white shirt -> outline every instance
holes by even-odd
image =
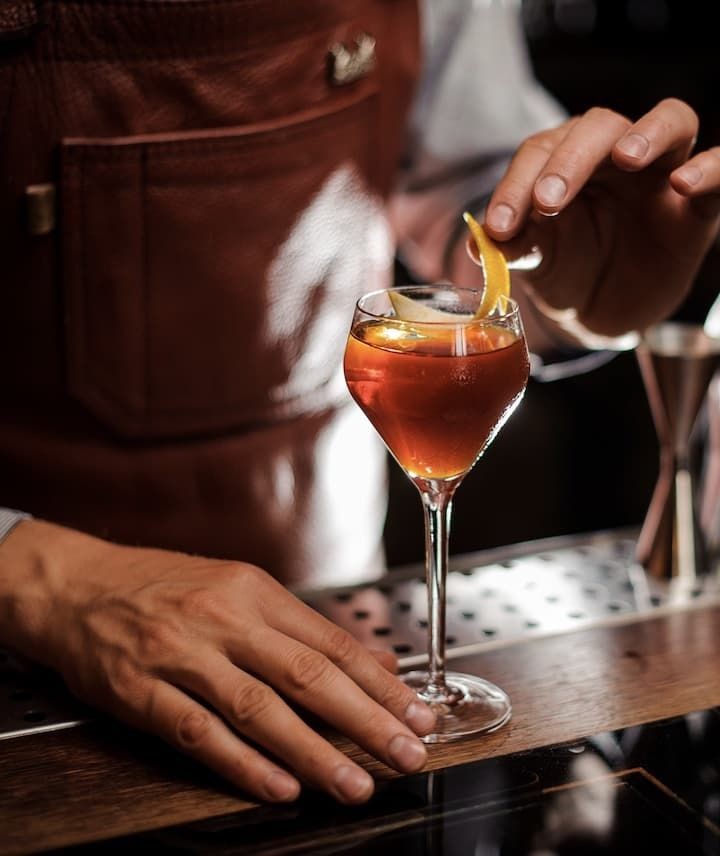
[[[520,0],[422,0],[423,69],[410,119],[408,157],[390,208],[402,259],[423,279],[436,279],[441,273],[439,268],[449,235],[463,209],[490,192],[502,174],[511,154],[528,135],[560,124],[567,117],[563,109],[535,80],[522,25]]]

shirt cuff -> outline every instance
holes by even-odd
[[[4,540],[17,525],[24,520],[33,519],[30,514],[12,509],[4,508],[0,508],[0,544]]]

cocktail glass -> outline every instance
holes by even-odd
[[[423,738],[428,742],[444,742],[469,734],[493,730],[506,723],[512,713],[508,694],[490,682],[471,675],[445,671],[445,591],[451,511],[454,492],[521,400],[529,374],[529,360],[517,303],[504,297],[489,315],[480,319],[473,317],[481,302],[483,292],[440,284],[376,291],[361,297],[356,306],[345,354],[345,375],[349,390],[405,473],[420,491],[424,511],[428,602],[429,662],[428,672],[412,672],[402,677],[437,714],[435,733]],[[401,318],[394,309],[399,300],[405,303]]]

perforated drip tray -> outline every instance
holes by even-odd
[[[447,642],[449,659],[530,636],[555,634],[607,623],[625,622],[671,610],[720,602],[720,586],[717,575],[705,575],[693,584],[670,584],[647,577],[634,559],[635,533],[626,531],[551,539],[454,558],[447,584]],[[414,666],[426,660],[427,632],[427,605],[424,572],[418,565],[392,572],[378,584],[300,593],[310,605],[349,631],[369,647],[395,651],[402,666]],[[0,739],[72,727],[87,721],[93,715],[72,698],[56,677],[0,649]]]
[[[446,639],[449,659],[530,636],[555,634],[607,623],[620,623],[669,610],[704,605],[720,598],[718,574],[704,575],[693,582],[666,582],[647,576],[635,559],[636,532],[625,531],[544,540],[452,559],[447,584]],[[368,646],[393,651],[399,656],[401,667],[415,666],[427,660],[427,600],[424,570],[418,566],[391,573],[379,585],[303,593],[305,601],[350,632]]]

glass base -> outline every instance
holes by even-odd
[[[434,732],[421,738],[426,743],[446,742],[470,735],[493,731],[501,727],[510,719],[512,710],[510,700],[505,692],[490,682],[472,675],[450,672],[446,675],[447,693],[428,686],[428,673],[415,671],[399,676],[403,682],[415,690],[420,698],[429,705],[436,715],[437,721]]]

